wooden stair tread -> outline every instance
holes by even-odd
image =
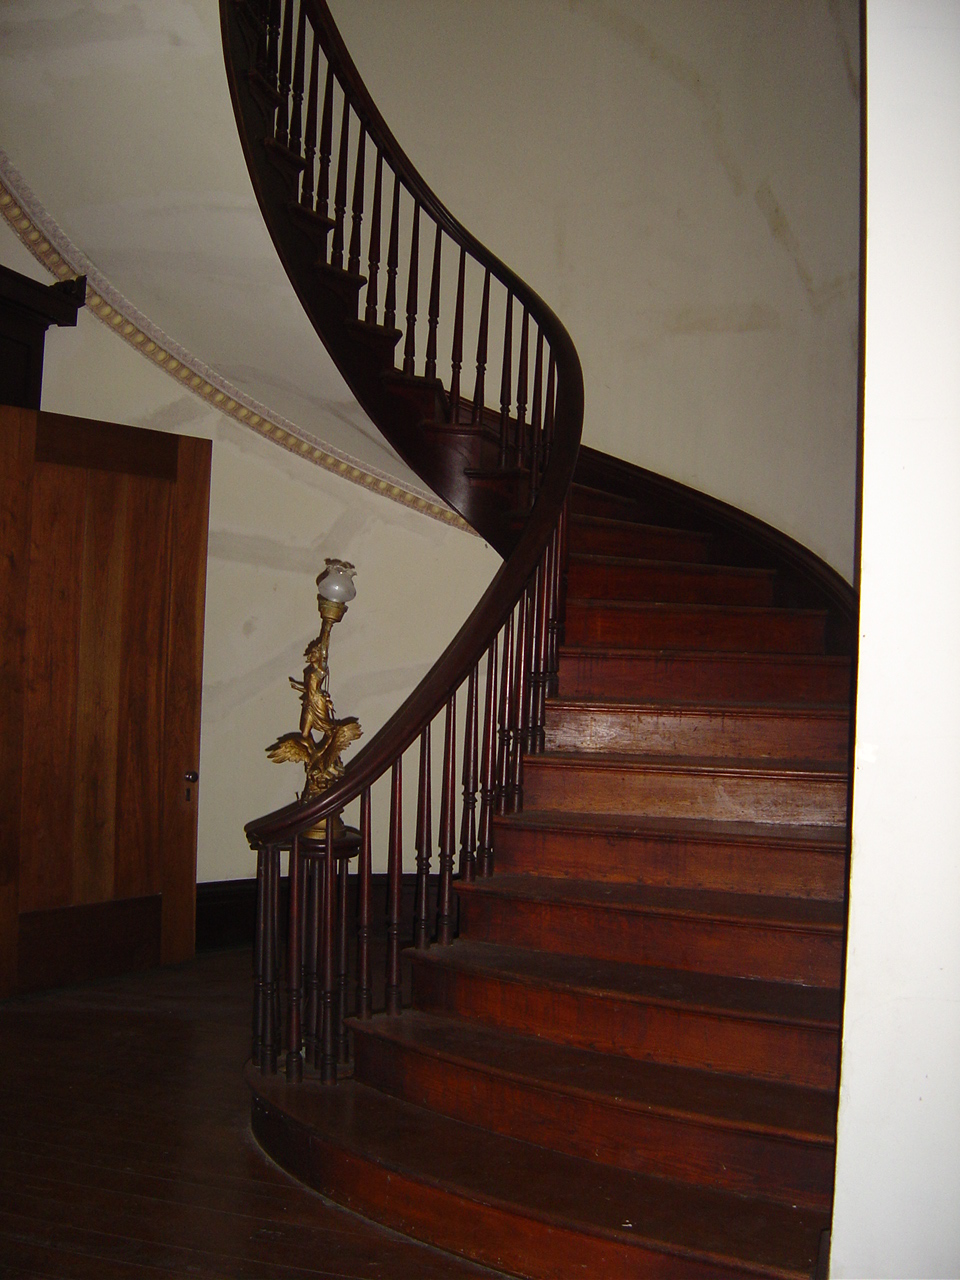
[[[750,1018],[758,1021],[831,1028],[839,1028],[840,998],[838,991],[763,980],[735,978],[594,959],[590,957],[538,951],[460,939],[449,946],[406,952],[413,964],[445,967],[507,981],[581,992],[627,1000]]]
[[[676,560],[661,557],[585,552],[571,550],[569,558],[571,562],[601,566],[631,567],[635,566],[652,567],[683,573],[696,574],[700,573],[716,576],[728,575],[751,579],[773,579],[776,575],[775,570],[729,565],[716,562]]]
[[[420,1052],[465,1065],[474,1064],[496,1074],[551,1089],[628,1108],[709,1122],[714,1125],[833,1147],[835,1137],[836,1099],[833,1092],[622,1057],[549,1041],[459,1019],[413,1010],[398,1018],[381,1015],[354,1025],[359,1032],[393,1040]]]
[[[629,836],[650,832],[687,839],[724,840],[762,844],[786,844],[831,851],[843,856],[846,849],[846,829],[844,825],[771,823],[619,813],[585,813],[570,811],[526,809],[520,813],[496,817],[495,823],[563,832],[593,831]]]
[[[695,541],[711,542],[713,538],[712,534],[676,526],[662,525],[619,517],[600,515],[578,512],[572,512],[570,516],[570,525],[572,530],[578,526],[626,529],[639,533],[662,534],[672,534]]]
[[[474,894],[520,898],[535,902],[582,905],[618,912],[639,912],[735,923],[746,922],[798,929],[842,934],[844,923],[843,905],[834,901],[780,897],[717,891],[555,878],[537,875],[498,874],[490,879],[458,883],[458,893],[469,896]]]
[[[683,602],[665,602],[584,596],[567,596],[567,607],[600,608],[609,612],[681,612],[693,615],[703,613],[715,617],[725,614],[742,614],[755,618],[765,617],[821,619],[826,617],[826,611],[822,610],[763,605]]]
[[[849,708],[836,703],[789,701],[755,701],[731,698],[694,698],[687,700],[672,698],[639,700],[635,697],[617,697],[612,692],[611,696],[551,696],[546,705],[548,715],[552,710],[591,711],[628,711],[653,714],[678,714],[697,713],[721,715],[728,713],[776,719],[784,716],[797,715],[810,719],[849,720]]]
[[[825,666],[843,669],[850,666],[850,658],[840,655],[766,651],[759,653],[754,650],[705,649],[697,650],[658,648],[652,649],[635,646],[602,642],[565,644],[560,647],[560,657],[570,659],[584,657],[593,660],[608,656],[612,658],[635,657],[661,658],[667,656],[686,662],[697,662],[706,657],[728,663],[737,662],[761,664],[779,659],[792,665],[803,666]],[[706,606],[689,605],[685,607],[695,610]]]
[[[695,774],[716,775],[778,777],[786,779],[812,777],[846,783],[848,776],[846,768],[840,763],[811,760],[773,760],[764,757],[753,759],[734,757],[663,755],[622,752],[587,752],[557,751],[540,753],[527,759],[527,766],[623,771],[670,772],[682,771]]]
[[[350,1080],[328,1089],[309,1081],[292,1091],[278,1079],[247,1073],[255,1094],[254,1125],[259,1129],[266,1108],[278,1111],[310,1134],[310,1147],[336,1147],[389,1172],[397,1182],[409,1181],[438,1189],[483,1209],[501,1209],[517,1219],[618,1244],[632,1250],[652,1249],[670,1264],[744,1268],[746,1274],[792,1277],[810,1276],[816,1258],[820,1232],[829,1224],[825,1214],[628,1172],[485,1131],[388,1096]]]

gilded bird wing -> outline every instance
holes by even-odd
[[[278,763],[291,762],[304,764],[308,762],[311,757],[313,748],[312,744],[294,733],[280,738],[277,742],[266,748],[266,753],[271,760]]]

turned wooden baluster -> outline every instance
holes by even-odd
[[[279,853],[272,845],[258,850],[257,881],[258,885],[255,958],[255,989],[252,1054],[253,1060],[263,1073],[275,1073],[277,1069],[278,1040],[276,964],[277,944],[275,901],[277,881],[279,877]]]
[[[525,464],[527,452],[526,443],[526,414],[528,390],[528,377],[529,313],[525,306],[523,313],[520,343],[517,388],[517,418],[515,452],[515,465],[519,468]]]
[[[556,696],[558,687],[559,657],[559,616],[561,581],[563,515],[553,535],[551,542],[551,566],[548,623],[548,653],[546,687],[547,696]]]
[[[352,209],[351,237],[348,261],[348,272],[358,276],[360,272],[361,232],[363,216],[364,184],[364,176],[366,141],[366,127],[361,121],[356,162]]]
[[[545,470],[550,455],[550,451],[553,434],[555,403],[555,379],[556,369],[554,356],[552,350],[549,354],[546,392],[544,410],[544,417],[541,447],[541,476]]]
[[[347,193],[347,174],[349,155],[349,132],[350,110],[348,99],[344,95],[341,119],[338,162],[334,202],[334,224],[331,250],[330,265],[338,269],[343,270],[345,235],[345,224]]]
[[[298,838],[294,836],[289,855],[289,895],[287,957],[287,1035],[286,1078],[293,1083],[302,1079],[301,1032],[301,920],[300,916],[301,898],[300,883],[301,861]]]
[[[307,89],[307,107],[304,140],[304,151],[305,165],[301,182],[300,203],[303,209],[313,210],[317,135],[317,102],[319,71],[319,41],[314,33],[312,46],[308,88]]]
[[[465,250],[461,245],[459,257],[458,278],[451,358],[450,421],[455,424],[459,423],[461,395],[461,377],[463,344],[465,273]]]
[[[388,245],[387,270],[387,284],[385,302],[384,327],[393,330],[396,325],[396,292],[399,251],[399,221],[400,183],[398,177],[395,173],[393,192],[390,231]]]
[[[315,212],[326,220],[329,216],[329,188],[330,168],[332,156],[333,98],[334,77],[332,66],[328,63],[326,75],[321,122],[318,175]],[[322,256],[326,259],[326,250]]]
[[[507,464],[509,423],[512,400],[512,329],[513,296],[509,290],[507,293],[504,332],[504,345],[502,366],[500,397],[499,444],[499,467],[504,470]]]
[[[268,79],[269,44],[270,32],[270,5],[268,0],[254,0],[252,7],[256,25],[257,43],[255,64],[258,75],[264,80]]]
[[[531,507],[539,491],[541,476],[541,440],[543,389],[542,385],[543,365],[543,347],[544,343],[543,332],[538,327],[535,350],[530,433],[530,481]]]
[[[281,42],[278,71],[278,84],[279,98],[275,126],[275,138],[280,145],[287,146],[289,141],[290,104],[289,100],[293,46],[293,15],[294,5],[293,0],[286,0],[283,9]]]
[[[428,895],[432,836],[431,774],[431,726],[427,725],[421,732],[418,785],[418,807],[415,845],[417,871],[414,922],[414,946],[424,950],[429,944]]]
[[[267,28],[266,57],[263,73],[270,88],[275,91],[277,87],[281,17],[281,0],[270,0]]]
[[[455,926],[453,889],[452,885],[455,850],[455,826],[456,744],[455,740],[456,698],[455,692],[447,702],[445,719],[442,792],[440,817],[439,874],[437,915],[437,943],[445,947],[452,942]]]
[[[478,775],[478,667],[473,667],[468,680],[462,773],[463,795],[461,821],[459,874],[462,881],[473,882],[476,872],[476,849],[477,845],[476,814]]]
[[[496,765],[497,731],[496,726],[498,641],[495,635],[487,653],[480,783],[481,789],[480,815],[478,837],[477,870],[478,876],[485,878],[492,874],[493,862],[493,820],[496,804]]]
[[[289,148],[297,154],[301,154],[302,132],[302,109],[305,74],[306,13],[301,4],[298,13],[297,32],[291,93],[292,99],[289,135]]]
[[[442,234],[439,223],[436,228],[430,294],[428,308],[428,336],[425,360],[425,377],[432,380],[436,378],[437,360],[437,333],[439,321],[440,303],[441,242]]]
[[[304,924],[304,1027],[303,1034],[305,1059],[316,1066],[318,1058],[318,1027],[320,1004],[318,962],[319,952],[318,948],[321,914],[322,880],[321,864],[315,856],[304,859],[303,877],[306,883],[306,904]]]
[[[508,793],[510,746],[513,706],[513,690],[512,683],[514,652],[513,639],[513,614],[511,613],[504,626],[503,656],[501,674],[496,784],[496,811],[499,816],[508,812]]]
[[[529,586],[519,600],[514,678],[513,726],[510,743],[510,770],[507,785],[507,812],[516,812],[522,809],[522,760],[529,722],[529,706],[528,702],[531,629],[530,609],[533,596]]]
[[[531,728],[527,749],[536,754],[544,750],[545,703],[547,690],[549,642],[549,612],[552,576],[552,552],[553,542],[551,538],[538,565],[537,576],[536,619],[534,646]]]
[[[385,1006],[387,1015],[398,1015],[401,1011],[402,996],[400,956],[400,925],[402,858],[402,791],[401,760],[397,759],[392,766],[390,820],[388,854],[387,929],[387,946]]]
[[[484,404],[489,318],[490,273],[488,268],[485,272],[482,296],[477,348],[476,377],[471,418],[471,424],[476,426],[481,424]]]
[[[364,319],[367,324],[376,325],[378,320],[378,282],[380,262],[381,216],[382,188],[382,153],[377,149],[368,256],[368,279]]]
[[[322,949],[322,974],[321,997],[322,1019],[320,1067],[321,1084],[335,1084],[337,1080],[337,1044],[335,994],[336,975],[335,960],[336,903],[333,831],[333,815],[327,815],[324,845],[323,870]]]
[[[337,1062],[345,1066],[349,1060],[349,1037],[346,1025],[348,992],[348,892],[349,858],[345,849],[337,870],[338,910],[337,933],[337,1022],[336,1030],[337,1048]]]
[[[372,847],[371,824],[371,790],[367,786],[360,796],[360,847],[358,857],[358,931],[357,964],[357,997],[356,1010],[358,1019],[369,1019],[372,1015],[372,989],[370,948],[371,926],[371,853]]]
[[[420,203],[415,199],[413,217],[406,308],[406,324],[403,363],[402,368],[405,375],[411,376],[415,375],[415,332],[418,304],[419,262],[419,243]]]
[[[270,864],[270,977],[272,1041],[273,1045],[271,1072],[276,1072],[282,1037],[281,1002],[281,980],[280,879],[281,849],[277,846],[272,849]]]

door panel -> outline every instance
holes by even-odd
[[[1,486],[0,531],[15,554],[0,582],[14,621],[0,632],[0,700],[11,712],[18,746],[0,759],[5,809],[19,809],[16,857],[0,867],[0,930],[12,922],[11,896],[15,897],[19,953],[0,952],[0,990],[25,989],[193,954],[197,786],[186,795],[184,773],[197,769],[210,443],[54,415],[0,408],[3,459],[16,462],[33,441],[32,466],[21,460]],[[29,554],[23,566],[23,521],[29,526]]]

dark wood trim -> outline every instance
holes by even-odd
[[[40,412],[37,424],[36,461],[62,465],[113,471],[126,474],[147,476],[176,482],[178,476],[178,448],[180,437],[168,433],[73,417],[65,414]]]
[[[51,325],[76,326],[78,309],[85,304],[86,277],[44,285],[0,264],[0,401],[20,407],[40,409],[43,362],[46,329]]]
[[[0,303],[15,307],[29,314],[34,321],[42,323],[45,328],[51,325],[62,326],[76,326],[78,310],[85,305],[86,276],[45,285],[0,264]]]
[[[186,960],[194,950],[198,786],[186,777],[199,772],[201,695],[210,479],[212,448],[210,440],[166,436],[177,446],[174,462],[178,475],[172,519],[173,529],[167,649],[169,669],[165,701],[161,770],[161,839],[166,852],[163,858],[163,933],[162,956],[164,963]]]
[[[120,971],[148,969],[160,964],[161,894],[21,914],[19,921],[17,989],[27,991],[69,985],[111,976]]]
[[[35,425],[36,411],[13,407],[0,407],[0,564],[0,725],[4,726],[0,738],[0,838],[0,998],[12,992],[16,981],[19,895],[24,697],[23,677],[27,595]]]
[[[717,498],[590,447],[581,446],[574,483],[616,494],[634,501],[646,522],[710,533],[716,540],[717,556],[724,564],[769,568],[777,570],[776,604],[780,607],[825,609],[827,613],[827,652],[853,656],[857,646],[859,599],[853,587],[831,566],[783,532]]]
[[[201,883],[196,886],[196,951],[200,953],[241,946],[253,946],[255,937],[257,885],[255,877],[240,879]],[[401,938],[412,938],[415,909],[416,872],[403,874],[401,886]],[[371,914],[374,919],[385,919],[388,883],[387,873],[376,873],[371,876]],[[283,877],[280,883],[280,920],[281,932],[287,927],[288,879]],[[348,910],[352,919],[357,911],[357,877],[351,874],[349,884]],[[433,919],[436,887],[434,883],[428,908],[428,918]]]

